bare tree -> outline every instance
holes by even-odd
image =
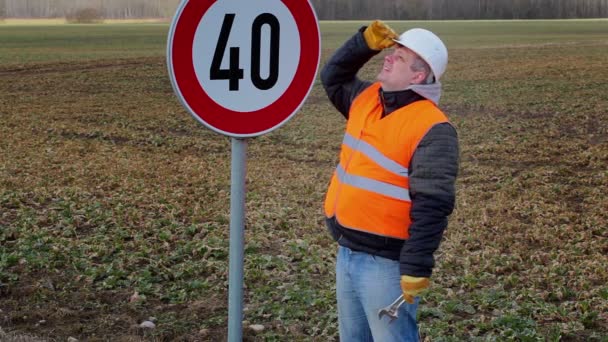
[[[0,20],[2,20],[7,17],[7,11],[6,0],[0,0]]]

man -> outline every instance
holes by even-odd
[[[369,27],[364,27],[337,50],[322,71],[322,82],[331,102],[347,119],[346,131],[341,147],[340,160],[329,186],[324,205],[328,229],[339,246],[336,267],[336,280],[340,341],[417,341],[419,337],[416,313],[420,292],[427,288],[434,264],[433,254],[439,245],[455,200],[455,183],[458,167],[458,141],[455,129],[437,106],[441,92],[440,79],[447,67],[447,48],[433,32],[421,29],[408,30],[399,37],[386,25],[375,20]],[[382,50],[396,46],[385,58],[375,83],[360,80],[355,76],[363,65]],[[399,308],[398,319],[389,324],[389,318],[378,319],[378,310],[389,305],[402,294],[406,302]]]

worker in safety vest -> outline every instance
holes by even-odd
[[[438,107],[441,90],[440,79],[446,69],[448,53],[441,39],[428,30],[414,28],[398,36],[384,23],[375,20],[370,26],[362,28],[339,48],[323,68],[321,78],[330,101],[347,120],[339,161],[331,179],[324,205],[328,229],[339,245],[336,266],[336,280],[340,341],[417,341],[419,336],[416,314],[420,293],[429,286],[434,260],[433,255],[440,243],[455,201],[455,181],[458,169],[459,150],[456,130]],[[363,65],[382,50],[390,47],[375,83],[358,79],[357,73]],[[397,319],[390,323],[389,317],[378,318],[378,311],[394,302],[402,294],[406,301],[399,309]]]

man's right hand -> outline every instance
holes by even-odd
[[[369,48],[375,50],[381,50],[392,46],[396,43],[392,40],[398,37],[396,33],[387,25],[381,21],[375,20],[364,30],[363,34],[366,42]]]

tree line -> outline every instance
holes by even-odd
[[[354,20],[358,19],[411,20],[482,19],[550,19],[573,18],[608,18],[608,0],[406,0],[310,0],[316,10],[318,18],[322,20]],[[66,17],[78,10],[94,8],[102,18],[113,19],[154,18],[168,18],[173,16],[180,0],[0,0],[0,17],[33,18],[49,18]]]
[[[555,19],[578,18],[608,18],[608,0],[406,0],[331,0],[311,0],[316,10],[319,19],[327,20],[369,19],[402,20],[439,20],[462,19]]]
[[[165,18],[172,17],[180,1],[181,0],[0,0],[0,17],[17,18],[58,18],[67,17],[78,11],[86,9],[92,9],[98,12],[101,18],[112,19],[158,18]]]

